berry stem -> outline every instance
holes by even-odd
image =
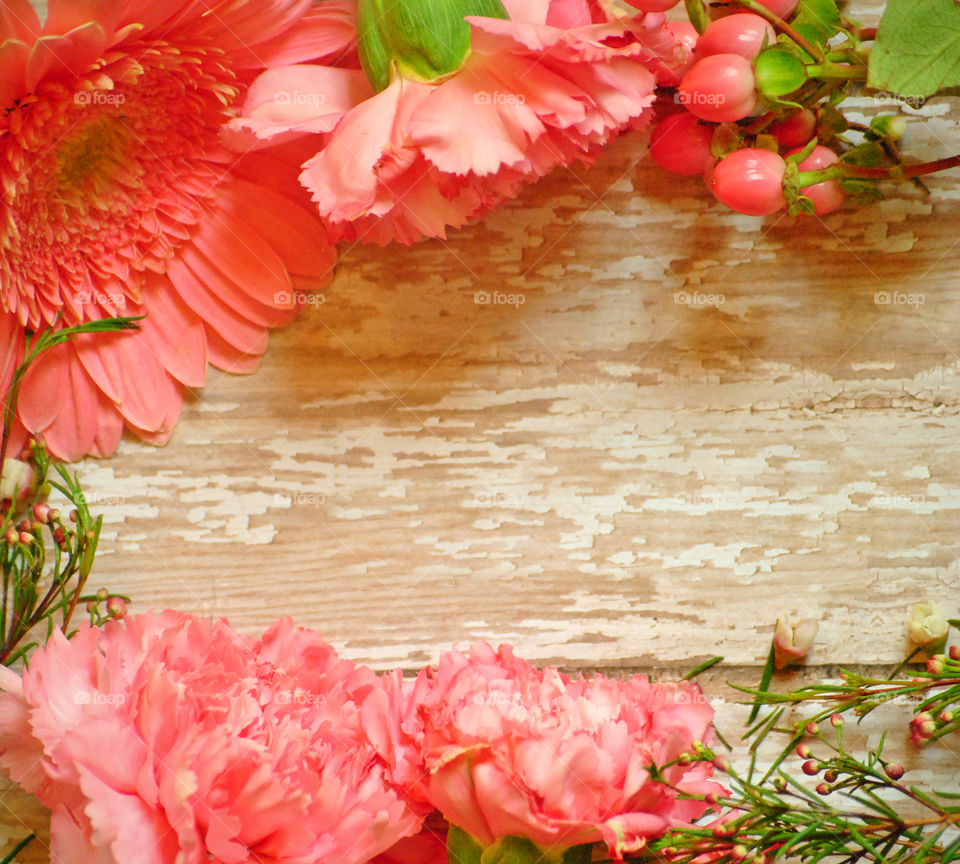
[[[821,48],[808,40],[787,22],[755,0],[735,0],[736,3],[759,15],[768,21],[777,29],[786,35],[808,54],[821,64],[825,61],[825,55]]]
[[[904,165],[882,166],[862,166],[840,163],[815,171],[799,172],[799,184],[803,187],[827,180],[851,177],[866,179],[910,179],[960,167],[960,153],[952,156],[932,161]]]
[[[821,63],[808,65],[806,69],[809,78],[852,80],[865,80],[867,76],[867,66],[860,64],[853,65],[839,64],[825,60]]]

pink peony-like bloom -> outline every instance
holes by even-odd
[[[613,135],[648,124],[657,75],[667,78],[686,61],[687,49],[659,14],[628,17],[601,0],[502,0],[509,19],[468,15],[469,46],[449,72],[442,68],[432,78],[410,72],[403,58],[383,66],[380,86],[373,86],[358,61],[356,36],[339,44],[340,58],[334,62],[295,64],[269,69],[251,86],[240,117],[232,123],[228,142],[241,149],[299,140],[300,177],[334,237],[384,243],[396,240],[408,244],[425,237],[445,237],[447,228],[461,226],[482,212],[517,194],[521,186],[576,160],[589,164]],[[341,38],[345,17],[356,13],[358,0],[335,0],[320,8]],[[410,36],[412,63],[423,63],[430,51]],[[426,36],[464,19],[449,11],[451,22],[424,24]]]
[[[682,800],[674,790],[650,777],[649,765],[664,766],[711,736],[712,708],[694,684],[651,684],[640,675],[624,682],[602,677],[572,679],[552,668],[542,671],[515,657],[507,645],[496,651],[486,643],[476,643],[467,657],[455,651],[442,656],[436,669],[424,669],[413,686],[398,687],[398,682],[364,704],[364,717],[369,736],[389,765],[413,764],[408,752],[420,751],[420,769],[398,778],[409,796],[438,809],[449,822],[462,828],[486,848],[503,836],[525,836],[544,849],[559,851],[577,845],[603,841],[617,858],[643,849],[647,838],[700,817],[709,807],[698,800]],[[723,787],[709,779],[713,769],[710,763],[696,762],[664,768],[667,782],[689,794],[722,794]]]
[[[219,136],[255,74],[276,63],[287,64],[323,54],[328,36],[309,25],[290,32],[312,6],[311,0],[52,0],[43,25],[28,0],[6,0],[0,6],[0,397],[7,393],[15,366],[23,359],[25,334],[119,315],[146,316],[140,333],[90,335],[48,351],[27,375],[22,388],[11,453],[32,433],[60,458],[112,454],[125,427],[151,443],[166,442],[180,414],[184,389],[203,386],[208,363],[233,372],[252,372],[266,348],[268,330],[296,316],[295,289],[315,289],[329,279],[335,254],[291,168],[267,156],[239,157],[223,148]]]
[[[0,667],[0,768],[51,809],[51,859],[68,864],[363,864],[395,846],[402,838],[417,833],[421,822],[392,787],[386,769],[363,732],[359,704],[379,685],[373,672],[342,659],[316,634],[280,621],[258,641],[240,637],[224,622],[214,623],[168,611],[109,623],[100,630],[84,626],[70,642],[57,631],[45,648],[36,650],[21,678]]]

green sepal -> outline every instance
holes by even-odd
[[[842,155],[841,161],[853,165],[869,167],[874,167],[882,165],[888,161],[887,154],[880,141],[867,141],[862,144],[852,148]]]
[[[431,82],[444,78],[460,69],[470,50],[471,29],[464,17],[473,16],[508,19],[508,13],[500,0],[359,0],[357,24],[359,54],[364,71],[375,90],[381,91],[387,87],[395,74],[423,82]]]
[[[815,137],[808,142],[800,151],[790,156],[785,157],[785,161],[789,164],[792,163],[798,166],[803,161],[808,157],[819,143],[818,139]]]
[[[448,829],[447,838],[447,856],[448,864],[480,864],[484,850],[469,833],[455,825],[451,824]]]
[[[742,136],[738,127],[734,124],[722,123],[717,126],[712,136],[710,146],[711,155],[715,158],[720,159],[741,148]]]
[[[698,34],[702,34],[710,22],[706,7],[703,0],[685,0],[685,8],[690,22]]]
[[[785,199],[787,203],[787,211],[789,215],[815,215],[815,206],[812,200],[804,196],[800,185],[798,164],[794,161],[788,161],[783,179],[783,190]]]
[[[469,833],[454,825],[449,826],[447,840],[447,854],[448,864],[589,864],[592,858],[593,844],[587,844],[568,848],[563,852],[542,849],[526,837],[508,836],[500,838],[492,845],[484,849]]]
[[[807,80],[806,67],[804,61],[786,46],[777,45],[766,50],[757,55],[753,62],[757,88],[764,96],[779,97],[792,93],[799,89]]]

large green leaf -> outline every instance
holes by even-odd
[[[960,5],[954,0],[888,0],[869,59],[868,85],[876,89],[885,90],[907,99],[923,99],[943,90],[960,86]]]

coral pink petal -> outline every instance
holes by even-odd
[[[207,339],[208,358],[217,365],[212,359],[216,347],[210,337],[213,332],[239,352],[262,355],[266,349],[267,337],[264,326],[256,324],[236,310],[235,306],[217,296],[183,261],[175,260],[170,265],[167,275],[182,300],[188,306],[199,314],[204,322]]]
[[[52,811],[50,825],[50,859],[58,864],[117,864],[117,860],[106,846],[95,847],[91,844],[86,833],[66,806],[59,806]]]
[[[97,392],[98,406],[98,426],[91,451],[93,455],[103,458],[110,456],[116,451],[122,437],[124,425],[123,420],[115,405],[98,388]]]
[[[259,368],[261,358],[266,351],[267,345],[267,334],[262,334],[260,345],[253,345],[246,350],[239,350],[229,343],[215,331],[207,326],[206,333],[206,339],[208,358],[210,364],[223,371],[235,374],[251,374]]]
[[[179,388],[166,372],[158,359],[136,334],[118,333],[114,334],[93,334],[95,338],[83,337],[78,342],[77,352],[86,370],[95,383],[116,405],[119,412],[128,423],[141,429],[153,432],[161,431],[173,404],[180,406],[182,398]]]
[[[331,276],[336,259],[336,251],[322,227],[307,211],[284,196],[264,187],[238,180],[225,187],[218,200],[222,209],[248,221],[251,228],[276,252],[291,275],[308,276],[325,281]]]
[[[114,31],[121,18],[123,4],[114,0],[49,0],[47,17],[43,33],[60,35],[95,20],[107,31]]]
[[[145,300],[146,318],[140,322],[142,338],[169,374],[188,387],[201,387],[205,381],[207,362],[206,344],[203,325],[197,314],[185,306],[166,277],[156,276],[154,289],[149,291]]]
[[[575,27],[587,26],[593,23],[590,6],[588,0],[553,0],[546,17],[546,25],[563,29],[571,29]]]
[[[98,409],[97,389],[84,370],[75,355],[69,360],[69,391],[64,400],[63,409],[53,423],[44,430],[43,439],[50,450],[68,461],[72,461],[80,458],[92,449],[96,435],[99,418]]]
[[[227,281],[234,287],[220,287],[221,297],[233,292],[233,302],[246,311],[247,304],[243,303],[244,297],[236,295],[236,288],[249,298],[265,306],[286,309],[293,308],[290,279],[277,253],[248,224],[248,214],[241,214],[221,206],[201,224],[186,252],[197,250],[216,272],[209,277],[213,280],[219,272],[221,285]],[[285,318],[272,315],[268,309],[264,324],[282,323]],[[184,255],[188,265],[197,273],[196,255]],[[230,201],[229,186],[221,187],[220,194]]]
[[[49,350],[27,370],[21,389],[18,406],[18,412],[25,426],[40,434],[56,420],[63,408],[70,384],[69,373],[69,363],[70,345],[61,345]]]
[[[29,49],[26,43],[12,39],[5,42],[0,38],[0,104],[7,105],[11,104],[16,96],[25,88],[25,71],[29,53]],[[0,129],[5,123],[5,119],[0,119]]]
[[[345,116],[325,148],[304,165],[301,180],[319,207],[321,214],[334,221],[348,221],[364,213],[374,205],[377,192],[377,179],[374,171],[389,143],[404,86],[397,80],[384,90],[359,105]]]
[[[295,28],[258,46],[256,54],[260,64],[270,68],[312,61],[336,60],[356,47],[356,0],[327,0],[311,10]]]
[[[29,0],[4,0],[0,5],[0,44],[9,39],[16,39],[26,42],[32,42],[40,33],[40,22],[36,12]]]
[[[323,133],[331,131],[350,108],[373,95],[371,87],[362,71],[304,64],[271,69],[261,74],[250,88],[244,107],[244,118],[232,123],[231,128],[245,128],[254,132],[258,138],[267,139],[285,133]]]

